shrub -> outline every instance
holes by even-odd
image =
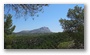
[[[66,41],[68,42],[63,42],[59,43],[58,48],[65,49],[67,49],[73,47],[75,43],[73,42],[75,41]]]

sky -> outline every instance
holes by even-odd
[[[26,17],[21,18],[23,17],[18,18],[18,19],[13,16],[12,18],[13,22],[13,25],[17,26],[16,27],[14,31],[15,32],[19,32],[23,30],[30,30],[37,29],[41,27],[47,27],[53,32],[62,32],[63,31],[62,26],[61,27],[59,20],[61,19],[59,18],[68,19],[67,16],[68,9],[71,8],[73,9],[75,5],[76,6],[77,5],[81,7],[84,7],[84,4],[50,4],[50,5],[46,7],[42,7],[44,8],[44,12],[43,13],[41,12],[37,13],[39,14],[39,17],[35,17],[34,20],[29,16]],[[26,22],[24,18],[28,18],[27,19]]]

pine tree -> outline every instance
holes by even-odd
[[[12,23],[12,19],[10,18],[12,18],[11,14],[7,14],[9,15],[4,15],[4,33],[5,35],[9,35],[12,34],[15,28],[15,24],[13,27]]]
[[[73,8],[75,9],[69,9],[67,15],[67,16],[69,19],[70,20],[64,19],[61,18],[59,21],[60,22],[62,27],[64,30],[64,32],[68,33],[70,37],[72,37],[74,39],[75,45],[76,48],[82,48],[84,46],[84,8],[78,6],[78,5]],[[81,46],[82,46],[82,47],[81,47]]]
[[[61,23],[62,27],[64,30],[64,32],[84,32],[84,8],[77,6],[75,6],[74,9],[69,9],[67,15],[67,17],[71,20],[62,19],[62,18],[58,21]]]

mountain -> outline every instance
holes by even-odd
[[[30,34],[37,33],[51,33],[50,29],[47,27],[42,27],[37,29],[31,30],[24,30],[20,32],[17,33],[19,34],[28,34],[32,33]]]
[[[30,33],[50,33],[51,32],[49,28],[47,27],[40,27],[42,28],[35,29],[30,31]]]

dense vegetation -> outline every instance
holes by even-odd
[[[73,38],[76,46],[79,48],[80,45],[84,46],[84,8],[80,7],[77,5],[73,8],[75,9],[72,9],[70,8],[67,13],[67,15],[68,19],[62,19],[62,17],[59,21],[61,25],[64,30],[63,32],[67,32],[69,35],[69,36]]]
[[[78,48],[78,47],[76,47],[73,39],[66,33],[52,33],[50,34],[46,33],[48,34],[43,34],[29,35],[24,36],[26,35],[23,36],[23,35],[18,36],[14,35],[8,35],[6,38],[5,36],[4,48],[7,49],[65,49],[74,48]],[[84,47],[79,45],[79,49],[80,48],[82,48]]]

